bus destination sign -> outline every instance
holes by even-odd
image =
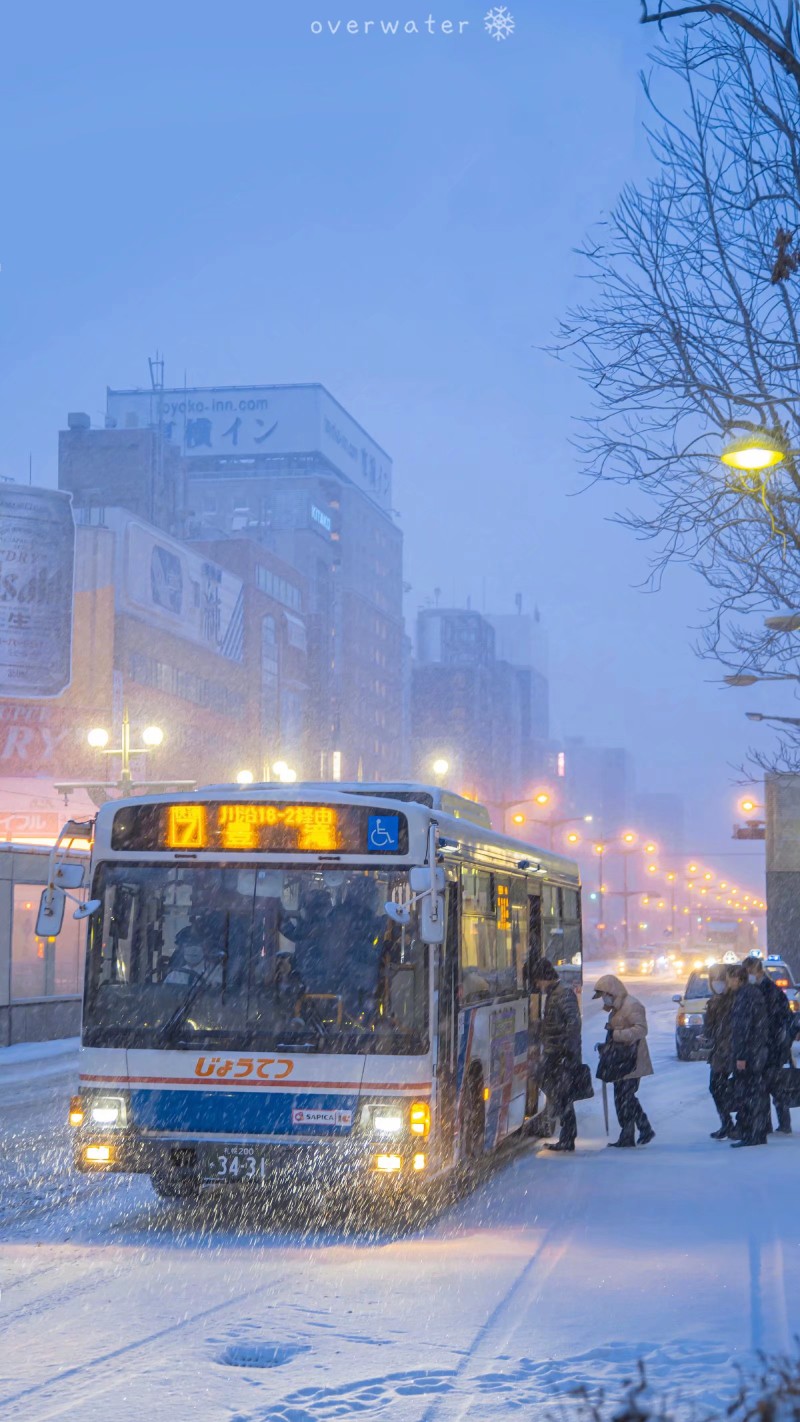
[[[112,848],[116,850],[161,851],[200,851],[331,854],[404,854],[408,852],[408,832],[406,816],[394,812],[377,814],[373,808],[324,804],[241,801],[204,801],[132,806],[115,813],[112,830]]]

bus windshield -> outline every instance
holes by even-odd
[[[395,924],[385,913],[385,901],[406,902],[410,896],[407,875],[389,869],[281,868],[209,864],[112,863],[98,866],[92,893],[103,904],[92,920],[88,948],[83,1037],[84,1045],[190,1049],[197,1048],[353,1053],[421,1053],[428,1050],[426,949],[419,939],[413,906],[409,926]]]

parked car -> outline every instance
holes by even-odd
[[[675,1035],[677,1056],[679,1060],[686,1061],[696,1058],[707,1059],[709,1049],[704,1036],[705,1011],[711,995],[708,968],[691,972],[683,993],[674,995],[673,1000],[678,1006]]]
[[[765,971],[776,985],[782,989],[787,997],[790,1010],[794,1013],[800,1012],[800,989],[790,968],[779,955],[768,955],[764,962]]]

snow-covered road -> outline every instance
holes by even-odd
[[[639,1356],[681,1396],[711,1402],[736,1387],[735,1362],[746,1363],[754,1350],[787,1351],[800,1325],[800,1138],[772,1138],[766,1150],[736,1151],[708,1139],[715,1122],[704,1064],[675,1061],[671,986],[646,985],[656,1075],[641,1093],[658,1134],[654,1143],[636,1152],[606,1151],[600,1097],[579,1107],[579,1151],[557,1157],[532,1144],[492,1174],[481,1188],[418,1228],[394,1234],[321,1214],[313,1201],[306,1221],[292,1208],[266,1222],[228,1203],[188,1207],[157,1201],[146,1180],[86,1179],[70,1172],[65,1115],[77,1068],[74,1054],[0,1066],[0,1109],[4,1130],[0,1211],[0,1418],[36,1421],[85,1413],[122,1422],[171,1422],[186,1415],[220,1422],[320,1422],[336,1418],[392,1418],[396,1422],[449,1422],[541,1414],[542,1405],[580,1384],[617,1389]],[[586,1002],[586,1052],[600,1034],[597,1009]]]

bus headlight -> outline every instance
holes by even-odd
[[[92,1145],[85,1147],[83,1153],[84,1161],[89,1164],[106,1165],[114,1163],[114,1149],[111,1145],[102,1144],[100,1145]]]
[[[430,1108],[427,1102],[417,1102],[411,1104],[410,1113],[410,1124],[412,1134],[420,1136],[427,1136],[430,1129]]]
[[[127,1125],[127,1107],[124,1097],[95,1097],[89,1107],[89,1121],[92,1126],[101,1126],[107,1129],[124,1129]]]
[[[387,1113],[375,1114],[373,1118],[373,1129],[377,1132],[383,1134],[390,1134],[399,1133],[403,1127],[403,1119],[401,1114],[392,1112],[394,1113]]]

